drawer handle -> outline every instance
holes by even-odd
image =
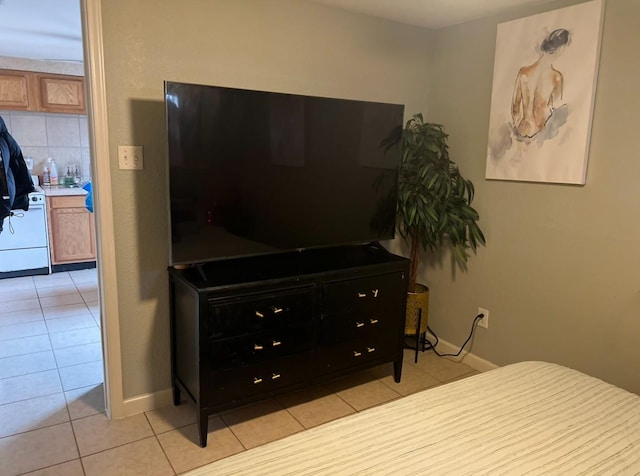
[[[362,322],[356,322],[356,327],[359,328],[363,327],[365,324]]]
[[[370,318],[370,323],[373,324],[377,324],[379,322],[378,319],[372,318],[371,320]]]
[[[367,352],[370,353],[374,352],[376,350],[375,347],[367,347]]]
[[[283,310],[283,308],[275,307],[272,308],[274,314],[277,314],[282,312]]]
[[[359,357],[363,354],[361,352],[357,351],[354,350],[353,353],[354,357]]]
[[[372,289],[372,293],[375,299],[376,297],[377,299],[379,292],[379,290],[378,289],[374,289],[373,291]]]
[[[259,384],[263,382],[263,379],[258,377],[254,377],[253,382],[255,384]]]
[[[263,345],[258,344],[254,344],[254,350],[263,350]]]
[[[280,378],[281,376],[281,374],[279,373],[273,373],[272,376],[272,380],[276,380]]]
[[[359,293],[357,294],[359,298],[364,298],[366,297],[366,293]]]
[[[255,314],[258,318],[263,318],[264,316],[264,314],[260,313],[262,312],[256,311]]]
[[[276,347],[281,345],[281,341],[273,340],[272,343],[273,347]]]

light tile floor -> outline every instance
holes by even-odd
[[[22,278],[0,281],[0,476],[19,475],[151,475],[156,476],[180,474],[216,460],[403,396],[478,373],[465,364],[439,358],[431,352],[421,353],[417,365],[413,361],[413,351],[406,351],[402,382],[397,384],[393,381],[391,364],[248,406],[211,416],[209,420],[208,447],[198,447],[195,412],[192,404],[184,403],[177,407],[170,406],[119,420],[109,420],[105,417],[102,385],[97,379],[102,370],[95,271],[62,273],[60,277]]]

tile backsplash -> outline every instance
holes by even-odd
[[[0,110],[0,115],[5,120],[8,130],[21,147],[24,157],[32,157],[34,164],[32,174],[41,176],[47,164],[47,158],[51,156],[55,161],[59,176],[63,177],[69,166],[73,172],[75,165],[79,168],[83,181],[89,181],[91,176],[91,162],[88,132],[87,115],[62,114]]]

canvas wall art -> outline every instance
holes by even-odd
[[[522,181],[585,184],[593,107],[595,96],[603,12],[603,0],[594,0],[588,2],[504,23],[498,25],[497,32],[486,169],[486,178]]]

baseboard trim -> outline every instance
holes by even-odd
[[[144,412],[154,410],[166,406],[171,405],[173,401],[172,390],[169,388],[157,392],[140,395],[129,399],[125,399],[123,403],[123,418]]]
[[[170,388],[155,392],[137,396],[129,399],[125,399],[123,403],[123,418],[144,412],[154,410],[172,404],[173,400],[172,390]],[[472,353],[463,351],[460,356],[455,358],[449,357],[453,360],[463,362],[474,369],[482,372],[498,368],[499,366]],[[438,345],[438,351],[441,353],[454,353],[458,351],[459,347],[452,344],[445,340],[440,339]]]
[[[459,357],[452,357],[450,358],[456,361],[463,362],[474,369],[482,372],[498,368],[499,366],[468,351],[463,351]],[[455,346],[447,341],[440,339],[437,346],[438,353],[455,353],[459,350],[459,346]]]

